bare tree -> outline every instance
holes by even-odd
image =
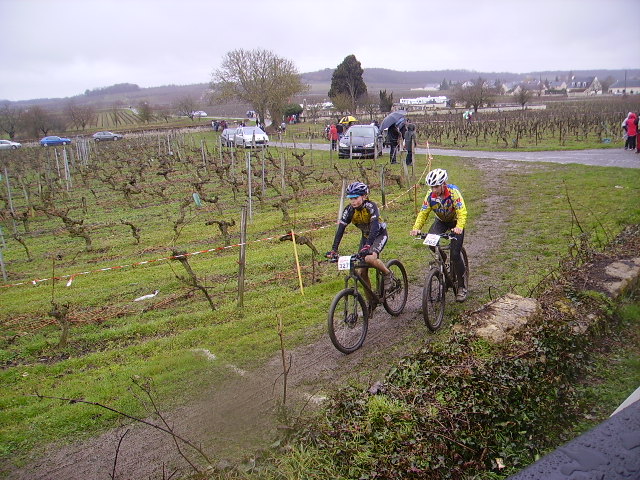
[[[373,122],[374,115],[380,112],[380,105],[379,96],[372,94],[368,94],[362,97],[362,105],[365,111],[369,116],[369,120]]]
[[[222,62],[221,67],[213,73],[211,86],[216,98],[222,101],[236,99],[251,104],[257,115],[259,122],[264,122],[268,113],[273,122],[279,122],[282,117],[285,107],[292,97],[304,92],[309,88],[302,81],[293,63],[289,60],[279,57],[270,51],[261,49],[251,50],[238,49],[227,53]]]
[[[196,101],[192,97],[188,96],[183,97],[179,98],[174,102],[174,107],[178,114],[187,117],[193,121],[194,117],[194,114],[197,109]]]
[[[602,92],[604,93],[608,93],[609,88],[616,82],[616,80],[613,76],[609,75],[605,79],[600,81],[602,88]]]
[[[4,102],[0,109],[0,130],[4,132],[13,140],[15,137],[16,132],[20,124],[23,113],[21,109],[14,107],[8,102]]]
[[[351,110],[353,105],[351,97],[346,93],[336,94],[332,99],[332,102],[336,111],[343,114],[350,113],[354,113],[356,112]]]
[[[463,104],[467,107],[472,107],[476,113],[480,107],[491,104],[493,100],[495,91],[483,77],[479,77],[471,83],[457,87],[454,93],[454,98],[455,102]]]
[[[73,99],[69,99],[65,106],[65,112],[70,123],[76,127],[85,130],[87,125],[95,120],[96,116],[96,112],[94,107],[90,105],[78,105]]]
[[[138,106],[138,116],[142,122],[148,123],[152,120],[153,116],[153,109],[151,105],[146,101],[141,101]]]
[[[315,104],[310,104],[305,106],[306,117],[313,121],[313,123],[316,123],[320,113],[320,109],[319,105]]]
[[[525,85],[520,85],[518,92],[514,95],[518,105],[519,103],[522,107],[524,111],[526,104],[530,102],[533,94],[532,90],[528,89]]]
[[[45,136],[49,134],[50,131],[64,131],[66,128],[64,123],[60,117],[41,107],[36,105],[25,112],[22,118],[22,123],[26,131],[33,136],[37,136],[41,134]]]
[[[160,118],[161,118],[167,123],[172,115],[171,112],[170,107],[169,109],[166,105],[156,109],[156,115]]]

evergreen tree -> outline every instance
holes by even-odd
[[[337,67],[332,76],[331,87],[327,95],[332,99],[343,94],[348,95],[351,100],[352,115],[356,113],[358,100],[367,94],[367,88],[363,78],[363,70],[360,63],[353,54],[346,57],[341,64]]]
[[[392,112],[391,111],[393,104],[393,91],[388,95],[386,90],[380,90],[379,93],[380,103],[379,101],[380,112],[384,113]]]

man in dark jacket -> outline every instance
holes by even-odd
[[[388,128],[388,137],[390,145],[390,164],[397,164],[397,152],[403,148],[400,144],[402,138],[403,138],[406,131],[406,127],[404,123],[400,127],[393,125]]]

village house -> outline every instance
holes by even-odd
[[[609,93],[616,95],[625,95],[623,94],[635,95],[640,94],[640,79],[634,79],[632,80],[622,81],[618,81],[609,87]]]
[[[580,77],[572,76],[570,80],[567,83],[567,96],[578,96],[597,95],[602,94],[602,86],[597,78],[598,77]]]

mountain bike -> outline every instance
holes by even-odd
[[[368,322],[376,306],[381,303],[390,315],[397,316],[404,310],[408,295],[408,280],[405,267],[398,259],[389,260],[385,265],[393,274],[392,288],[385,292],[382,272],[364,262],[359,255],[341,256],[337,258],[338,270],[343,271],[349,270],[349,274],[345,279],[345,288],[334,297],[328,315],[328,328],[329,336],[334,346],[340,351],[346,354],[352,353],[361,347],[365,339],[368,329]],[[374,269],[376,273],[374,287],[370,288],[364,280],[358,269]],[[362,291],[366,292],[367,298],[371,299],[370,304],[366,300]]]
[[[456,274],[452,269],[449,252],[450,254],[450,241],[458,241],[452,233],[445,233],[441,235],[431,234],[420,234],[419,237],[424,240],[423,244],[432,248],[436,251],[431,251],[433,258],[425,276],[422,295],[422,306],[424,321],[428,328],[434,332],[440,328],[443,320],[446,300],[446,293],[449,288],[453,289],[454,298],[457,294],[459,288]],[[469,270],[468,257],[463,246],[460,253],[464,266],[464,283],[468,287]],[[449,240],[449,244],[440,244],[441,240]]]

